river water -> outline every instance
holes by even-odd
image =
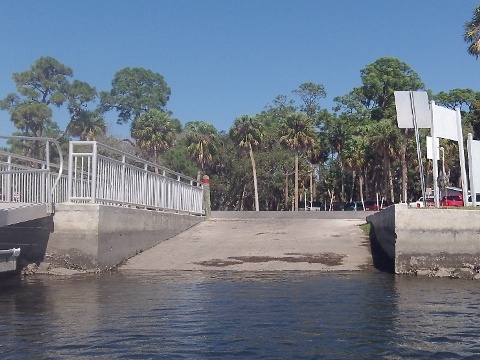
[[[303,272],[251,273],[219,272],[164,272],[158,273],[119,272],[106,274],[66,277],[32,277],[21,280],[11,280],[0,282],[0,359],[343,359],[399,359],[407,358],[430,359],[480,359],[480,296],[479,283],[471,281],[431,278],[402,277],[376,272],[332,273]]]

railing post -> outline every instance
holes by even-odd
[[[205,212],[205,216],[208,218],[211,217],[211,208],[210,191],[210,187],[209,176],[204,174],[203,179],[203,200]]]
[[[92,179],[91,199],[91,203],[96,203],[97,172],[97,160],[98,162],[97,153],[97,143],[95,140],[92,145],[92,175],[91,173]]]
[[[148,191],[147,187],[148,175],[148,164],[144,164],[143,182],[142,185],[143,186],[142,193],[144,205],[145,210],[146,209],[148,205]]]
[[[122,161],[121,184],[120,188],[121,190],[120,199],[122,203],[122,206],[125,202],[125,197],[126,187],[125,183],[126,167],[126,159],[125,155],[122,155]]]
[[[52,214],[53,212],[53,202],[52,189],[50,170],[50,144],[49,140],[46,140],[46,164],[47,172],[45,176],[47,184],[46,185],[46,191],[47,213]]]
[[[71,202],[71,198],[73,195],[73,148],[73,144],[70,140],[69,145],[68,166],[68,170],[67,191],[67,202],[69,203]]]
[[[11,159],[11,155],[9,155],[7,161],[8,165],[7,170],[8,171],[7,178],[7,183],[6,196],[5,200],[8,202],[11,202],[12,200],[12,188],[11,190],[12,184],[12,178],[13,174],[11,173],[12,169]]]

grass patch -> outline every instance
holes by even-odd
[[[370,236],[370,233],[371,227],[370,223],[367,223],[360,225],[360,227],[366,236]]]

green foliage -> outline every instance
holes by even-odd
[[[249,149],[250,147],[254,148],[259,145],[262,141],[265,135],[263,131],[261,122],[258,119],[249,117],[248,115],[243,115],[242,117],[235,119],[234,123],[230,131],[230,137],[237,143],[239,147]]]
[[[303,103],[300,107],[300,111],[304,112],[309,118],[313,120],[321,108],[319,102],[320,99],[326,97],[326,92],[324,86],[320,84],[315,84],[310,82],[301,84],[298,89],[291,91],[300,97]]]
[[[205,173],[205,167],[213,162],[213,156],[216,154],[219,143],[219,138],[216,130],[214,126],[202,121],[196,121],[194,122],[188,122],[185,126],[185,140],[187,144],[187,148],[186,149],[189,156],[197,163],[198,167],[197,180],[201,180],[201,178]]]
[[[171,93],[171,91],[161,74],[142,68],[129,68],[127,67],[115,73],[112,83],[112,88],[110,92],[101,92],[101,106],[104,111],[115,109],[118,113],[118,124],[126,123],[135,119],[145,112],[155,109],[165,111],[165,107]]]
[[[75,116],[75,120],[70,123],[70,127],[68,131],[72,136],[77,137],[81,140],[86,140],[90,141],[97,140],[103,136],[106,132],[106,127],[105,120],[102,114],[97,111],[81,110]]]
[[[52,58],[46,57],[36,61],[27,72],[13,74],[18,93],[9,94],[0,101],[0,108],[8,111],[19,135],[57,137],[65,150],[70,136],[84,140],[96,140],[134,155],[143,157],[200,180],[202,175],[209,174],[211,183],[212,208],[216,210],[288,210],[306,195],[322,202],[341,202],[363,198],[374,198],[377,194],[390,200],[404,199],[403,190],[404,186],[410,199],[421,195],[414,132],[397,129],[393,91],[399,90],[423,90],[425,87],[420,78],[406,63],[394,58],[382,57],[360,71],[362,84],[346,94],[335,98],[335,106],[331,112],[321,108],[320,101],[327,95],[323,85],[307,82],[292,91],[299,104],[281,94],[258,115],[237,117],[228,133],[218,132],[213,125],[203,121],[188,122],[182,130],[180,122],[164,109],[171,92],[161,74],[140,68],[125,68],[115,73],[111,91],[100,93],[100,107],[94,108],[98,97],[96,89],[88,84],[77,80],[70,81],[72,70]],[[480,93],[469,89],[455,89],[428,96],[438,104],[452,109],[461,108],[464,133],[473,132],[475,138],[480,139]],[[131,135],[135,142],[106,135],[104,111],[117,110],[119,123],[131,122]],[[458,147],[452,142],[444,141],[446,171],[452,185],[459,185]],[[70,117],[67,127],[62,131],[52,119],[52,114],[59,105],[68,109]],[[32,146],[27,148],[22,142],[10,142],[10,148],[20,153],[31,154],[39,150]],[[432,186],[432,163],[422,155],[427,178],[427,186]],[[428,130],[420,130],[421,147],[425,150],[425,140]]]
[[[360,95],[360,101],[366,109],[371,110],[371,119],[378,120],[395,117],[394,96],[394,91],[424,90],[425,86],[420,79],[419,75],[412,70],[407,64],[395,58],[387,57],[382,57],[367,66],[361,70],[361,77],[363,85],[359,90],[358,95]]]
[[[69,80],[73,75],[72,70],[52,57],[41,57],[26,71],[12,74],[18,94],[8,94],[0,103],[0,108],[9,111],[11,120],[16,128],[20,130],[20,135],[42,137],[46,136],[58,138],[63,144],[65,135],[81,136],[80,138],[89,137],[85,133],[90,136],[105,132],[105,125],[102,117],[103,124],[99,124],[100,115],[87,109],[88,104],[94,101],[97,94],[95,89],[86,83],[76,80],[70,84]],[[52,119],[52,108],[60,107],[66,103],[70,116],[70,120],[63,133]],[[38,150],[35,146],[21,150],[33,156],[39,156]],[[87,132],[81,131],[80,127],[87,128],[86,123],[94,121],[91,119],[95,119],[95,127],[89,126]]]
[[[165,152],[162,156],[162,165],[163,165],[178,172],[190,177],[195,178],[197,174],[196,164],[190,157],[186,156],[187,152],[185,145],[177,143],[176,145],[165,151]]]
[[[315,141],[316,135],[314,130],[312,121],[306,115],[299,113],[293,113],[289,115],[281,125],[280,130],[280,143],[287,148],[295,152],[298,152],[310,149],[313,145]]]
[[[15,128],[21,130],[24,135],[42,137],[46,126],[54,126],[51,120],[52,112],[50,105],[58,107],[64,103],[68,96],[68,77],[72,77],[72,70],[51,57],[41,57],[32,65],[28,71],[13,74],[13,78],[19,95],[13,94],[9,94],[0,104],[1,109],[8,110]]]
[[[171,118],[169,114],[156,109],[152,109],[142,114],[132,122],[131,133],[132,138],[136,140],[137,144],[145,153],[148,157],[153,158],[154,163],[158,163],[160,155],[172,147],[175,141],[176,134],[180,132],[181,128],[180,122],[176,119]]]
[[[89,103],[94,102],[97,97],[97,92],[95,88],[84,82],[75,80],[72,83],[67,85],[68,100],[67,107],[70,115],[70,119],[62,136],[68,135],[77,136],[82,140],[88,139],[93,140],[96,136],[104,134],[106,130],[106,125],[103,116],[99,110],[90,110],[87,108]]]
[[[477,94],[471,89],[456,89],[452,90],[447,93],[442,91],[435,95],[431,95],[431,100],[435,101],[437,105],[440,105],[452,109],[458,108],[466,110],[472,110],[472,104],[477,98]]]
[[[233,126],[230,130],[230,137],[237,143],[239,147],[248,149],[251,162],[254,187],[255,206],[255,210],[259,211],[258,187],[257,178],[257,172],[253,149],[259,146],[265,136],[261,122],[256,118],[252,118],[247,115],[243,115],[242,117],[236,119]]]
[[[52,104],[56,106],[61,106],[66,99],[67,95],[68,78],[73,76],[72,70],[68,67],[62,64],[52,57],[41,57],[32,65],[29,71],[13,74],[13,78],[19,93],[31,101],[46,103],[48,105]]]
[[[480,6],[477,6],[474,10],[471,20],[466,22],[464,26],[464,39],[469,45],[467,49],[468,53],[476,57],[477,59],[480,54]]]

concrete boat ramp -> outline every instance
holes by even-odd
[[[373,268],[369,239],[359,225],[365,224],[366,213],[340,212],[213,212],[211,218],[131,258],[119,267],[119,271],[210,270],[245,271],[283,271],[287,270],[314,271],[356,271]]]

